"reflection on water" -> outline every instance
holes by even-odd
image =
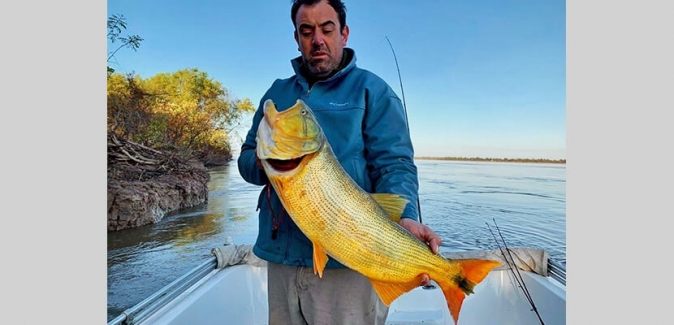
[[[162,288],[209,257],[211,248],[224,244],[228,235],[237,243],[253,243],[257,229],[256,197],[260,187],[248,184],[241,180],[234,161],[230,166],[217,167],[210,170],[209,193],[208,201],[202,205],[182,210],[165,217],[157,224],[108,233],[108,320],[112,319],[128,308],[139,302],[153,292]]]
[[[498,238],[494,224],[495,220],[509,247],[523,246],[549,250],[551,258],[565,264],[566,258],[565,165],[431,161],[416,161],[419,171],[422,220],[443,238],[443,249],[498,249],[487,223]],[[249,184],[242,180],[238,173],[235,160],[230,165],[211,169],[208,201],[200,206],[182,210],[166,217],[154,225],[108,233],[108,321],[196,266],[209,256],[211,248],[222,245],[229,236],[237,244],[253,244],[257,231],[257,218],[256,205],[260,187]]]

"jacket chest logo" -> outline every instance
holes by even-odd
[[[345,106],[349,104],[349,102],[340,103],[330,102],[328,103],[333,106],[341,107]]]

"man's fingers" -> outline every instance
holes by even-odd
[[[423,226],[423,235],[424,239],[428,244],[432,252],[437,255],[439,252],[439,247],[442,241],[440,237],[428,227],[424,225]]]
[[[422,277],[422,281],[421,286],[426,286],[430,284],[430,278],[427,274],[423,274]]]
[[[437,255],[438,253],[439,255],[439,247],[441,243],[441,238],[440,238],[436,236],[430,240],[429,245],[430,246],[433,253]]]
[[[432,230],[429,227],[414,220],[406,218],[404,218],[398,223],[404,228],[424,242],[428,244],[431,251],[435,254],[439,254],[439,247],[442,241],[440,237]]]

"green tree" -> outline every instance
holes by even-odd
[[[140,87],[139,83],[143,83],[140,78],[131,74],[123,75],[119,73],[111,73],[107,79],[107,103],[108,131],[116,134],[124,138],[131,139],[135,141],[142,141],[147,138],[147,134],[150,130],[155,118],[153,111],[151,100],[152,96]]]
[[[240,121],[244,112],[254,112],[255,107],[249,99],[234,99],[221,83],[209,77],[205,72],[193,68],[180,70],[173,73],[161,73],[147,79],[129,75],[125,76],[117,73],[111,74],[108,80],[108,126],[111,131],[147,145],[155,147],[176,148],[186,155],[205,153],[229,156],[231,152],[229,137],[230,132]]]

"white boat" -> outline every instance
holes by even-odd
[[[252,252],[252,246],[231,244],[211,249],[213,256],[173,282],[110,321],[108,325],[136,324],[141,325],[193,325],[226,324],[257,325],[268,324],[267,285],[266,262],[256,257]],[[493,270],[474,290],[474,294],[467,296],[461,309],[458,324],[488,325],[503,324],[532,325],[536,324],[557,325],[566,323],[566,292],[565,267],[548,259],[547,251],[522,248],[504,248],[492,251],[479,251],[441,252],[446,258],[461,258],[474,257],[500,260],[504,265]],[[454,325],[444,297],[436,282],[427,287],[419,287],[400,296],[390,307],[386,325],[437,324]]]

